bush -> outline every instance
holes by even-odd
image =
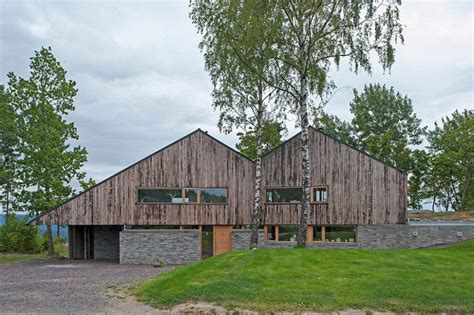
[[[44,251],[45,240],[39,233],[38,227],[27,225],[27,217],[21,220],[16,217],[17,216],[13,214],[8,216],[4,225],[0,226],[0,252],[10,252],[33,253],[38,253]]]

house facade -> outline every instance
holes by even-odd
[[[255,169],[254,162],[206,133],[199,129],[143,159],[31,221],[32,224],[54,224],[67,225],[69,230],[69,255],[71,259],[119,259],[123,263],[147,263],[157,258],[172,264],[187,263],[231,250],[249,248]],[[385,247],[389,242],[380,242],[411,231],[400,232],[407,224],[407,174],[343,143],[312,127],[310,131],[311,194],[308,239],[309,247]],[[294,246],[301,206],[302,186],[300,136],[296,135],[264,156],[262,163],[262,222],[259,247]],[[399,232],[385,233],[391,228]]]

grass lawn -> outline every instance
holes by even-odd
[[[300,310],[331,311],[349,309],[382,310],[401,312],[405,311],[474,313],[474,241],[445,248],[409,250],[354,250],[264,249],[228,253],[208,259],[198,263],[178,268],[146,281],[134,292],[139,300],[155,307],[165,309],[177,304],[193,301],[203,301],[219,304],[230,309],[236,307],[268,312],[285,310],[292,311]]]
[[[4,264],[8,264],[21,262],[30,261],[34,260],[45,259],[45,254],[0,254],[0,265]]]

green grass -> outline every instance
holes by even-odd
[[[269,312],[286,310],[291,311],[303,310],[330,311],[349,309],[356,309],[403,312],[408,311],[474,313],[474,241],[445,248],[410,250],[356,250],[262,249],[250,251],[233,252],[211,258],[198,263],[178,268],[146,281],[134,292],[139,300],[155,307],[165,309],[177,304],[193,301],[204,301],[222,305],[227,308],[243,308]]]
[[[45,259],[45,255],[43,254],[0,254],[0,265],[5,264],[9,264],[22,262]]]

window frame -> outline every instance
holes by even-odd
[[[311,185],[310,188],[310,198],[309,203],[312,204],[327,204],[329,199],[329,186],[325,184],[321,184],[317,185]],[[299,205],[303,203],[301,202],[268,202],[267,199],[267,190],[276,189],[292,189],[294,188],[303,189],[303,186],[267,186],[269,187],[264,187],[264,201],[265,199],[264,205]],[[316,188],[325,188],[326,190],[326,200],[324,201],[315,201],[314,198],[314,189]]]
[[[149,186],[147,187],[136,187],[135,191],[136,205],[201,205],[205,206],[212,205],[229,205],[229,191],[228,187],[155,187]],[[182,202],[178,203],[164,202],[140,202],[138,194],[139,190],[181,190],[181,198]],[[224,189],[226,192],[226,203],[202,203],[200,198],[202,189]],[[187,189],[197,190],[197,202],[185,202],[186,191]]]
[[[310,187],[310,203],[315,204],[327,204],[329,199],[329,192],[328,185],[316,185]],[[325,188],[326,194],[326,200],[324,201],[316,201],[315,198],[317,196],[314,196],[314,190],[318,188]]]

